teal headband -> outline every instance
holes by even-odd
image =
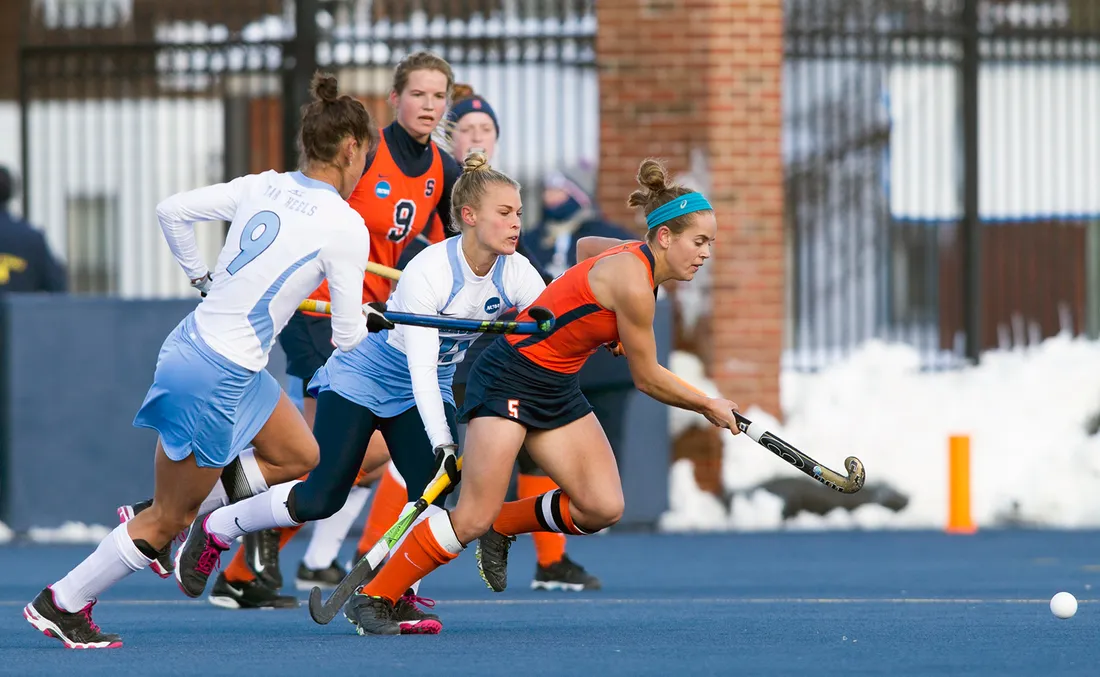
[[[712,210],[712,206],[702,194],[697,192],[692,192],[679,197],[655,209],[646,216],[648,229],[652,229],[672,219],[692,212]]]

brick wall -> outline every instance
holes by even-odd
[[[779,374],[784,308],[784,265],[780,95],[782,54],[782,0],[602,0],[596,4],[599,24],[597,43],[601,108],[599,199],[609,215],[622,222],[634,222],[625,205],[639,161],[648,155],[664,157],[673,173],[686,170],[692,147],[704,150],[711,178],[710,200],[715,207],[720,229],[718,246],[712,260],[714,279],[709,372],[724,393],[743,407],[756,405],[779,415]]]

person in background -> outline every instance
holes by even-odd
[[[524,233],[523,240],[524,248],[543,264],[550,275],[557,277],[576,264],[576,242],[583,237],[593,236],[627,240],[637,237],[625,229],[606,220],[598,208],[588,186],[592,182],[585,180],[586,171],[582,168],[569,172],[552,172],[545,177],[542,201],[542,219],[536,227]]]
[[[0,166],[0,293],[11,292],[65,292],[67,283],[65,270],[51,253],[43,233],[26,221],[11,214],[8,207],[14,193],[16,181],[8,168]]]

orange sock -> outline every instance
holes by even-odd
[[[373,501],[360,539],[357,548],[357,552],[362,553],[367,552],[399,519],[402,510],[408,501],[406,488],[394,477],[393,473],[387,470],[377,484],[374,493]]]
[[[570,498],[558,489],[552,492],[533,497],[505,503],[493,525],[493,529],[504,535],[514,535],[544,531],[582,535],[593,533],[575,524],[570,513]]]
[[[375,578],[363,588],[363,593],[372,596],[380,596],[395,602],[417,581],[425,577],[437,568],[455,559],[458,555],[448,551],[440,544],[432,530],[429,522],[425,519],[413,529],[400,547],[381,568]]]
[[[562,534],[544,531],[534,531],[532,535],[537,558],[539,566],[545,567],[561,560],[565,552],[566,542],[566,537]],[[520,499],[532,498],[559,489],[558,485],[550,477],[522,474],[518,474],[517,493]]]
[[[227,581],[242,583],[249,582],[255,579],[255,576],[245,561],[244,552],[244,546],[238,548],[230,563],[225,569],[225,576]]]
[[[236,552],[230,563],[225,570],[225,575],[228,582],[248,582],[255,579],[255,575],[246,563],[244,555],[244,547],[239,547]],[[279,547],[280,551],[302,527],[302,525],[292,527],[278,528],[280,534]]]

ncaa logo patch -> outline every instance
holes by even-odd
[[[493,313],[497,312],[500,308],[501,304],[501,300],[497,297],[493,297],[486,301],[484,308],[485,313]]]
[[[391,191],[391,186],[387,181],[381,180],[376,184],[375,189],[375,193],[376,197],[384,199],[390,195]]]

